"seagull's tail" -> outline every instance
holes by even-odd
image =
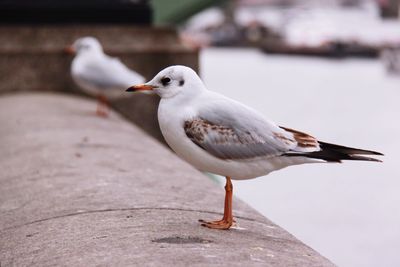
[[[318,142],[321,149],[319,151],[297,154],[290,154],[290,156],[302,156],[310,158],[319,159],[324,160],[328,162],[340,162],[343,160],[352,160],[367,161],[382,162],[382,161],[371,157],[363,156],[359,155],[374,155],[383,156],[383,154],[379,152],[354,148],[343,146],[322,142]]]

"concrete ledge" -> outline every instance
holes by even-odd
[[[219,217],[223,207],[224,191],[202,174],[175,156],[172,152],[114,113],[107,120],[93,115],[95,102],[84,99],[63,95],[41,93],[2,96],[0,100],[0,170],[0,266],[125,266],[129,265],[162,266],[212,265],[223,266],[334,266],[330,262],[239,200],[234,200],[235,214],[238,218],[239,229],[220,231],[203,228],[197,222],[198,218],[211,219]]]

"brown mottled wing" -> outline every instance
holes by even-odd
[[[297,157],[303,157],[331,162],[341,162],[341,160],[349,160],[380,161],[374,158],[356,155],[358,154],[371,155],[383,155],[378,152],[348,147],[322,142],[307,134],[290,128],[280,127],[273,123],[261,117],[255,112],[230,101],[229,105],[222,106],[221,104],[206,108],[202,110],[197,118],[185,121],[184,126],[184,130],[187,136],[197,145],[209,153],[221,159],[234,160],[244,160],[258,157],[269,158],[278,156]]]
[[[298,147],[303,148],[311,148],[313,149],[319,146],[318,140],[312,136],[308,134],[289,128],[284,127],[280,126],[280,128],[284,129],[284,130],[293,134],[293,138],[296,140],[297,144]]]
[[[282,132],[277,131],[277,132],[268,136],[263,136],[249,129],[245,130],[224,125],[216,124],[200,118],[185,121],[184,129],[187,136],[197,145],[216,157],[223,159],[231,159],[242,160],[257,157],[272,157],[284,154],[289,151],[294,146],[296,146],[296,141]]]

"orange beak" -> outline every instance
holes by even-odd
[[[144,84],[138,84],[140,85],[135,85],[130,87],[125,91],[127,92],[144,91],[150,91],[154,89],[155,87],[150,85]]]
[[[64,52],[67,54],[74,55],[76,53],[75,49],[71,46],[66,47],[64,48]]]

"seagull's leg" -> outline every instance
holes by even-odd
[[[234,222],[233,217],[232,210],[232,206],[233,186],[230,177],[227,176],[226,179],[225,191],[226,191],[225,197],[224,214],[222,219],[217,221],[215,221],[207,222],[203,220],[198,220],[203,223],[201,225],[209,228],[225,230],[230,228]]]
[[[96,114],[99,116],[104,117],[108,117],[108,103],[107,98],[103,95],[99,94],[101,95],[98,95],[97,100],[98,100],[97,105]]]

